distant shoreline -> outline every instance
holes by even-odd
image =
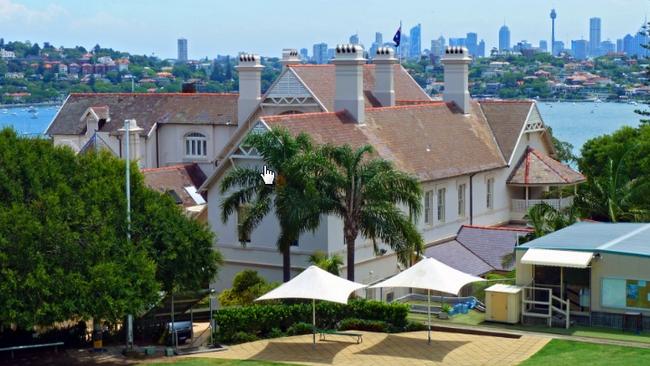
[[[55,101],[51,101],[49,102],[27,103],[22,103],[4,104],[0,104],[0,108],[8,108],[6,109],[15,108],[22,108],[31,106],[35,107],[44,106],[57,106],[63,103],[61,102]]]

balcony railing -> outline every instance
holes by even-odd
[[[527,212],[529,208],[538,204],[545,203],[558,210],[566,208],[572,206],[574,201],[574,196],[569,196],[558,199],[531,199],[527,200],[523,199],[511,199],[511,213],[512,219],[521,220]]]

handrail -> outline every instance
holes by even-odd
[[[532,286],[523,286],[522,309],[522,318],[528,314],[526,307],[526,304],[534,304],[548,306],[547,312],[548,324],[550,328],[552,325],[553,312],[558,313],[565,317],[565,327],[568,329],[570,325],[570,305],[571,303],[569,299],[563,299],[554,295],[551,288],[543,288]],[[534,292],[545,291],[548,295],[548,300],[544,301],[535,300]],[[529,295],[532,295],[533,300],[529,300]],[[555,306],[558,302],[559,307]],[[538,314],[535,316],[539,316],[543,314]]]

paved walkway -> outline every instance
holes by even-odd
[[[517,339],[490,336],[443,332],[432,332],[432,343],[427,345],[427,332],[415,332],[392,334],[362,332],[363,336],[363,343],[357,345],[352,337],[331,336],[325,341],[317,341],[316,347],[312,347],[312,335],[307,335],[257,341],[233,346],[225,351],[202,354],[188,357],[211,357],[229,359],[252,359],[312,365],[376,365],[380,366],[405,365],[516,365],[530,357],[545,345],[551,338],[525,335]]]

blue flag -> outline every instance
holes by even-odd
[[[400,26],[395,34],[393,38],[393,42],[394,42],[396,47],[399,47],[401,39],[401,24]]]

